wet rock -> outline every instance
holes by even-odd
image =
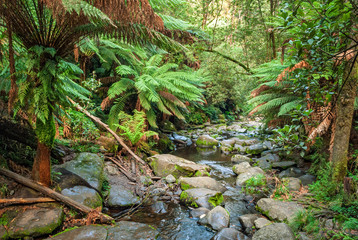
[[[153,181],[150,177],[146,176],[142,176],[144,175],[140,176],[140,180],[141,184],[145,185],[143,186],[148,186],[153,184]]]
[[[290,222],[295,216],[298,212],[303,211],[304,211],[304,208],[300,205],[296,203],[292,202],[285,202],[268,198],[262,198],[257,202],[257,206],[260,211],[271,219],[280,221],[284,221],[286,220]]]
[[[231,228],[224,228],[218,232],[211,240],[241,240],[248,239],[244,234],[235,229]]]
[[[259,143],[259,140],[257,139],[241,139],[237,137],[233,139],[235,139],[235,144],[242,146],[249,146],[254,145]]]
[[[210,177],[195,177],[189,178],[185,177],[181,177],[179,180],[182,189],[184,190],[192,188],[204,188],[211,189],[211,190],[223,192],[227,189],[214,179]]]
[[[96,208],[102,206],[102,199],[98,192],[93,189],[83,186],[74,186],[76,187],[63,189],[61,192],[61,194],[70,198],[77,202],[92,208]]]
[[[167,120],[165,120],[161,122],[160,125],[162,131],[166,133],[169,133],[176,132],[176,129],[173,123]]]
[[[200,208],[192,209],[190,213],[191,217],[196,218],[200,218],[202,216],[207,214],[210,210],[206,208],[202,207],[198,207]]]
[[[171,174],[176,178],[182,176],[187,177],[185,176],[202,175],[207,175],[211,168],[206,165],[198,164],[191,161],[169,154],[159,154],[148,158],[148,160],[153,170],[157,176],[164,177]]]
[[[64,168],[71,172],[76,174],[86,180],[91,186],[99,191],[101,190],[104,177],[104,160],[96,154],[90,153],[80,153],[74,160],[70,161],[58,166],[60,168]]]
[[[247,214],[239,217],[240,224],[241,224],[247,234],[251,234],[253,229],[254,223],[255,220],[261,217],[257,214]]]
[[[280,162],[274,162],[272,165],[273,168],[284,169],[285,169],[298,165],[295,162],[291,161],[282,161]]]
[[[208,201],[210,200],[210,201],[215,203],[215,205],[220,205],[223,200],[223,198],[221,192],[203,188],[192,188],[194,189],[189,189],[182,192],[180,196],[180,200],[185,203],[192,206],[199,207],[204,207],[209,209],[213,209],[214,205]]]
[[[167,190],[167,188],[157,187],[154,186],[152,189],[151,187],[149,193],[153,196],[162,196],[166,194]]]
[[[291,229],[287,224],[283,223],[276,223],[269,225],[261,229],[254,234],[252,240],[268,240],[266,239],[275,240],[292,240],[296,239]]]
[[[121,221],[116,223],[117,224],[113,227],[109,227],[108,230],[108,236],[106,240],[128,240],[132,239],[139,240],[143,240],[156,239],[159,234],[159,232],[151,227],[150,225],[141,223],[125,221]]]
[[[196,145],[201,148],[212,148],[219,145],[219,142],[215,139],[214,138],[209,136],[210,135],[203,135],[199,137],[196,142]]]
[[[164,214],[168,212],[168,208],[167,204],[163,203],[165,202],[159,201],[158,201],[154,202],[154,203],[150,205],[151,211],[158,214]]]
[[[284,178],[282,179],[285,184],[287,184],[287,187],[289,191],[299,191],[301,187],[301,180],[297,178],[294,178],[290,177],[288,178]]]
[[[236,185],[239,186],[243,184],[248,180],[253,177],[260,175],[264,175],[265,174],[263,170],[261,168],[257,167],[253,167],[249,169],[246,172],[239,175],[236,180]]]
[[[233,166],[233,172],[238,175],[239,175],[246,172],[250,169],[252,168],[250,164],[247,162],[243,162],[239,164]]]
[[[257,155],[261,153],[268,148],[266,147],[268,146],[266,146],[262,144],[255,144],[250,146],[246,149],[246,153],[249,154],[253,155]]]
[[[271,224],[272,224],[272,222],[265,218],[261,218],[261,217],[257,219],[254,222],[255,227],[256,229],[260,229]]]
[[[257,164],[260,168],[265,170],[270,169],[272,168],[272,164],[269,160],[263,159],[257,159],[256,162]]]
[[[298,178],[301,180],[302,185],[306,186],[314,183],[316,179],[316,177],[312,175],[308,174],[304,175]]]
[[[61,225],[63,218],[63,212],[62,208],[49,205],[46,207],[39,207],[32,209],[28,209],[23,211],[22,209],[15,211],[7,211],[6,213],[9,218],[9,222],[7,226],[7,233],[8,237],[13,238],[37,237],[51,233],[57,228]]]
[[[165,177],[166,182],[169,183],[175,183],[176,181],[176,179],[173,175],[169,174],[169,175]]]
[[[206,216],[208,224],[209,225],[215,230],[220,230],[229,226],[229,215],[227,211],[222,207],[221,206],[217,206],[209,212]]]
[[[221,141],[221,145],[224,146],[229,147],[233,147],[235,145],[236,141],[236,140],[232,138],[233,139],[229,139]]]
[[[126,207],[141,203],[140,202],[139,197],[134,194],[133,192],[121,185],[112,185],[110,191],[107,202],[108,207]]]
[[[271,163],[280,161],[280,157],[276,154],[269,153],[265,155],[258,159],[259,160],[266,160],[270,162]]]
[[[243,155],[237,154],[235,155],[233,155],[231,159],[232,162],[237,163],[246,162],[250,162],[252,161],[251,158],[248,157]]]
[[[107,231],[105,227],[104,226],[94,225],[87,225],[89,226],[84,226],[70,230],[68,230],[55,236],[56,237],[49,238],[46,240],[67,240],[71,239],[76,240],[106,240],[110,238],[107,238]]]
[[[297,178],[303,175],[304,173],[301,169],[294,167],[293,168],[289,168],[281,172],[279,175],[280,178],[290,177],[294,177]]]

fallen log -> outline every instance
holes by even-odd
[[[99,118],[94,116],[84,109],[77,103],[70,98],[68,96],[67,98],[75,107],[75,108],[81,112],[82,112],[95,122],[104,128],[114,136],[115,138],[123,147],[127,151],[139,162],[144,165],[146,165],[146,162],[144,161],[131,150],[124,142],[114,131],[110,129],[108,125],[102,122]]]
[[[77,202],[68,197],[61,194],[47,187],[41,185],[37,183],[30,179],[26,178],[11,171],[3,168],[0,168],[0,174],[13,179],[17,182],[38,191],[58,201],[63,203],[68,206],[76,209],[87,214],[91,212],[95,211],[95,209],[93,209]],[[100,212],[99,213],[98,213],[101,218],[101,220],[104,224],[104,222],[109,222],[113,220],[113,218]]]
[[[57,201],[51,198],[12,198],[10,199],[0,199],[0,205],[4,207],[5,206],[15,205],[24,204],[44,203],[47,202],[55,202]]]

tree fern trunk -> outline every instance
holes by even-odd
[[[354,110],[354,105],[356,94],[357,87],[358,83],[357,68],[358,65],[353,63],[354,65],[352,71],[345,84],[342,88],[340,95],[337,101],[336,114],[335,130],[333,134],[333,142],[331,154],[331,161],[333,169],[333,180],[340,182],[343,181],[347,171],[348,153],[350,134],[352,125],[352,121]],[[350,72],[350,68],[346,71]]]
[[[50,162],[51,148],[44,143],[41,143],[39,140],[38,143],[37,150],[32,170],[32,178],[36,181],[41,183],[45,186],[50,186],[51,182],[51,167]]]
[[[9,50],[9,60],[10,70],[11,88],[9,93],[8,110],[8,111],[11,116],[11,110],[12,112],[13,105],[17,96],[17,88],[15,72],[15,63],[14,54],[13,43],[12,30],[11,23],[8,22],[8,30]]]

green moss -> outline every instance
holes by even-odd
[[[179,178],[181,176],[187,177],[191,177],[195,174],[194,173],[183,168],[178,165],[175,165],[175,171],[171,173],[175,178]]]
[[[9,222],[9,218],[7,214],[8,213],[5,213],[1,216],[0,221],[0,225],[7,226]]]
[[[205,171],[206,172],[196,171],[194,175],[194,176],[198,177],[203,176],[210,176],[210,174],[209,173]]]
[[[213,196],[209,198],[208,202],[214,207],[219,206],[224,200],[222,193],[218,193]]]
[[[190,185],[185,183],[181,182],[181,189],[184,191],[188,189],[192,188]]]
[[[186,204],[191,206],[194,207],[198,207],[197,203],[196,203],[194,198],[189,196],[189,194],[187,192],[183,191],[180,196],[180,200]]]
[[[39,142],[43,143],[50,147],[52,147],[54,143],[56,131],[55,123],[53,118],[52,113],[51,113],[48,119],[47,119],[45,123],[40,120],[36,121],[36,127],[35,131],[36,135],[38,138]]]

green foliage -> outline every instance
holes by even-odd
[[[224,200],[224,198],[222,194],[220,193],[218,193],[213,196],[209,198],[208,202],[214,207],[219,206]]]
[[[115,124],[116,128],[117,126],[120,131],[121,132],[119,134],[125,138],[126,140],[130,142],[132,146],[136,146],[137,147],[141,140],[145,137],[146,138],[148,138],[159,135],[155,132],[151,131],[146,131],[145,117],[145,113],[134,110],[134,115],[129,115],[121,111],[118,117],[120,124]]]
[[[266,175],[260,174],[253,177],[252,177],[246,181],[244,187],[243,185],[242,191],[247,194],[255,194],[263,192],[266,193],[268,190],[267,186],[266,188],[267,182]]]

